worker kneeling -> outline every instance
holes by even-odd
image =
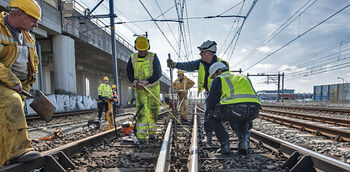
[[[227,66],[219,62],[217,62],[210,67],[209,72],[210,76],[214,79],[212,83],[210,91],[206,101],[210,110],[209,119],[211,126],[213,126],[215,133],[221,146],[218,152],[225,154],[230,153],[230,147],[229,136],[221,121],[227,121],[230,123],[231,127],[236,133],[239,139],[238,152],[241,154],[247,154],[249,145],[249,138],[250,134],[248,130],[249,126],[249,122],[258,117],[259,111],[261,104],[257,97],[254,89],[249,79],[245,76],[241,74],[235,75],[228,70]]]

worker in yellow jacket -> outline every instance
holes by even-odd
[[[188,109],[187,111],[188,101],[188,90],[192,88],[195,82],[185,76],[183,70],[178,70],[178,77],[174,82],[173,84],[174,90],[177,93],[181,112],[180,115],[182,123],[183,122],[187,122],[187,117]]]
[[[100,122],[102,114],[104,108],[106,113],[108,110],[108,102],[106,100],[109,98],[113,98],[113,94],[111,86],[108,84],[108,80],[109,80],[107,76],[106,75],[103,79],[103,83],[98,87],[98,98],[99,102],[98,105],[99,110],[98,115],[98,119]]]
[[[132,84],[136,91],[136,107],[137,111],[136,124],[136,135],[139,140],[143,141],[147,138],[147,134],[151,140],[155,138],[155,136],[157,129],[157,124],[159,109],[160,87],[159,79],[162,75],[161,66],[158,58],[156,54],[148,51],[150,48],[149,42],[147,38],[143,36],[138,36],[135,41],[135,49],[139,52],[131,54],[126,69],[127,75],[129,80]],[[147,87],[151,92],[150,94],[143,86]]]
[[[8,4],[10,8],[9,13],[3,12],[0,13],[0,42],[1,40],[0,49],[0,166],[2,166],[14,162],[23,162],[32,160],[40,156],[39,152],[34,151],[28,136],[27,128],[28,128],[23,108],[26,97],[20,94],[22,90],[29,91],[31,86],[34,84],[38,71],[38,65],[39,61],[35,45],[35,40],[29,32],[35,27],[38,27],[38,21],[41,17],[41,9],[35,0],[11,0]]]

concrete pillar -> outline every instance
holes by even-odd
[[[48,94],[52,94],[51,81],[51,75],[50,68],[46,66],[45,68],[44,66],[45,71],[44,69],[44,83],[45,93]]]
[[[76,88],[76,78],[75,55],[75,44],[73,39],[67,36],[63,35],[56,35],[58,36],[54,36],[52,41],[53,47],[54,70],[54,74],[55,92],[57,94],[75,94],[77,93]]]

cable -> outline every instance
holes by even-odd
[[[261,62],[269,57],[282,49],[290,44],[296,40],[300,38],[312,30],[328,20],[344,10],[350,6],[350,5],[348,5],[344,7],[335,13],[325,19],[320,22],[303,33],[290,41],[270,54],[266,56],[254,64],[250,66],[246,69],[245,70],[245,71],[248,70],[257,64]]]
[[[165,38],[176,54],[179,56],[179,54],[175,49],[174,47],[164,33],[157,23],[158,22],[154,22],[154,23]],[[152,20],[154,20],[154,19],[150,13],[142,2],[141,0],[139,0],[139,1],[145,10]]]
[[[262,47],[268,43],[276,36],[282,31],[286,28],[302,14],[308,9],[315,3],[318,1],[316,0],[307,7],[302,11],[301,10],[310,2],[312,1],[310,0],[304,4],[291,16],[278,28],[272,33],[259,45],[252,51],[250,52],[242,59],[234,65],[232,66],[234,67],[238,65],[243,63],[246,60],[253,55]],[[300,13],[300,14],[297,13],[301,12]],[[294,17],[296,18],[293,18]]]

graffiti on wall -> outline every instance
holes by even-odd
[[[54,94],[50,95],[47,95],[48,99],[56,106],[56,108],[55,112],[66,112],[84,110],[97,109],[97,104],[96,100],[89,96],[71,95],[59,95]],[[29,106],[30,104],[33,100],[32,98],[27,98],[25,107],[27,111],[28,115],[36,114],[34,110]]]

